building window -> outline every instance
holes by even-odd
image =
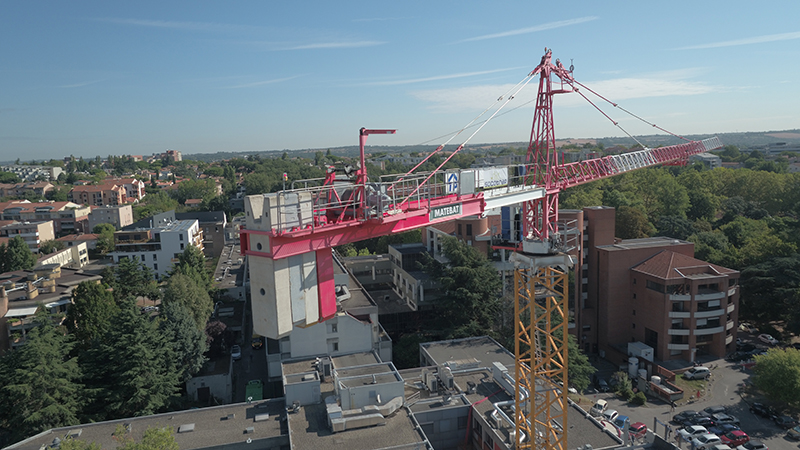
[[[141,260],[143,263],[146,259],[146,255],[142,254],[144,255],[141,255]]]
[[[182,241],[184,240],[184,237],[181,233],[179,236],[179,240]]]
[[[661,293],[665,293],[665,288],[663,284],[656,283],[652,281],[648,280],[646,282],[646,286],[647,288]]]
[[[184,250],[184,248],[185,244],[183,243],[180,244],[180,249],[183,250]]]
[[[158,270],[158,266],[157,263],[155,263],[153,264],[153,268],[156,272]]]
[[[472,230],[472,224],[466,224],[466,232],[467,236],[471,236],[473,235]]]
[[[632,323],[632,329],[635,329],[636,328],[636,324],[634,323]]]
[[[634,310],[636,309],[632,310],[632,315],[634,315],[635,317],[636,313],[636,310]]]
[[[153,261],[157,261],[157,254],[153,254]]]
[[[462,234],[462,224],[459,223],[457,226],[457,233],[460,237]]]

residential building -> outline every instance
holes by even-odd
[[[133,214],[131,205],[116,205],[114,206],[100,206],[94,207],[89,215],[87,231],[93,231],[94,227],[102,223],[107,223],[111,224],[118,230],[133,224]]]
[[[125,190],[125,194],[128,201],[142,200],[146,196],[145,188],[146,184],[144,181],[133,178],[124,178],[120,179],[110,178],[105,180],[105,184],[112,184],[121,185]]]
[[[37,311],[44,306],[57,324],[62,322],[68,307],[72,304],[71,293],[75,286],[85,281],[100,282],[102,276],[83,273],[76,269],[63,268],[58,264],[37,266],[33,271],[16,271],[3,274],[3,281],[0,285],[0,354],[25,344],[26,334],[35,326],[34,317]]]
[[[44,222],[13,222],[5,225],[0,228],[0,236],[9,238],[13,238],[20,235],[33,253],[38,253],[41,243],[55,239],[55,234],[52,221]]]
[[[182,161],[182,155],[180,151],[174,150],[166,150],[165,152],[161,154],[161,158],[166,160],[169,163],[179,162]]]
[[[64,249],[48,255],[41,256],[37,262],[35,268],[51,265],[58,265],[59,267],[76,268],[81,268],[89,263],[88,248],[87,242],[69,242],[68,247]]]
[[[655,358],[663,361],[676,360],[692,361],[703,355],[723,357],[735,348],[739,304],[738,272],[694,258],[694,243],[668,237],[622,240],[615,238],[615,209],[608,207],[589,207],[579,211],[562,211],[562,215],[573,216],[582,232],[580,249],[577,253],[574,292],[570,305],[574,326],[570,326],[585,352],[598,354],[616,363],[625,364],[628,357],[627,348],[628,342],[639,341],[653,348]]]
[[[203,247],[205,255],[211,257],[219,257],[223,249],[227,242],[225,230],[228,224],[226,216],[223,211],[209,211],[205,212],[195,211],[182,213],[174,213],[174,217],[178,220],[186,220],[197,219],[200,227],[203,231]]]
[[[204,199],[187,199],[184,204],[187,208],[194,209],[200,208],[202,206],[203,200]]]
[[[111,205],[121,205],[128,202],[125,188],[121,185],[112,183],[108,184],[76,186],[69,192],[69,200],[81,204],[98,206]]]
[[[70,233],[81,233],[89,231],[87,224],[91,208],[70,202],[39,202],[33,203],[25,201],[0,203],[0,215],[2,220],[27,221],[31,222],[38,221],[52,221],[55,233],[59,234]]]
[[[4,184],[0,183],[0,197],[16,197],[37,196],[42,199],[50,192],[54,190],[54,185],[46,181],[40,181],[38,182],[33,182],[9,184]]]
[[[78,235],[75,234],[64,236],[57,238],[56,240],[63,242],[68,248],[80,245],[85,245],[87,249],[91,249],[92,250],[96,249],[97,244],[98,236],[97,234],[89,233]]]
[[[115,251],[108,254],[117,263],[123,259],[133,259],[152,269],[157,278],[162,277],[167,274],[186,247],[191,245],[203,250],[203,233],[197,220],[176,220],[150,228],[141,228],[130,230],[119,231],[114,234],[115,246]]]
[[[35,181],[38,179],[42,179],[46,181],[52,181],[57,179],[60,174],[65,171],[60,167],[25,165],[9,165],[7,166],[0,166],[0,170],[16,174],[23,182]]]

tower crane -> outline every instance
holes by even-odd
[[[519,268],[515,272],[515,433],[518,448],[566,449],[567,420],[567,267],[570,230],[558,218],[558,194],[564,189],[644,167],[685,164],[690,156],[723,147],[717,137],[696,141],[677,136],[685,143],[652,149],[642,145],[641,150],[569,163],[560,162],[556,149],[552,107],[555,94],[574,93],[583,97],[618,127],[623,129],[585,95],[584,90],[625,111],[574,79],[572,66],[568,69],[546,48],[539,64],[524,79],[496,101],[497,109],[433,171],[420,173],[417,169],[450,142],[440,145],[406,174],[369,179],[366,168],[365,145],[369,135],[395,134],[395,130],[362,128],[359,132],[359,165],[328,168],[326,178],[293,182],[291,188],[277,193],[247,196],[245,202],[247,228],[240,231],[242,253],[249,257],[254,332],[275,339],[288,335],[294,327],[306,327],[331,318],[337,312],[332,250],[335,246],[433,225],[462,217],[481,215],[495,208],[522,204],[522,238],[512,256]],[[538,76],[539,81],[530,140],[525,165],[475,169],[443,170],[443,166],[456,154],[529,83]],[[451,140],[471,127],[482,116],[489,113],[489,108],[453,136]],[[554,383],[561,382],[565,388],[559,389]],[[670,132],[646,121],[663,132]]]

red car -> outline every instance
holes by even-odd
[[[727,445],[732,448],[735,448],[746,443],[750,440],[749,436],[744,432],[740,430],[736,430],[734,431],[730,431],[720,436],[722,443]]]
[[[642,438],[646,435],[647,429],[647,425],[641,422],[637,422],[630,425],[629,430],[632,439]]]

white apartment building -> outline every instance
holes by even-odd
[[[89,215],[88,222],[88,232],[92,231],[96,225],[103,223],[108,223],[114,225],[115,228],[119,230],[133,223],[132,205],[117,205],[115,206],[103,206],[94,208]]]
[[[130,231],[119,231],[114,234],[115,246],[115,251],[109,254],[117,264],[120,260],[130,258],[140,262],[152,269],[157,278],[160,278],[168,273],[179,256],[187,246],[191,245],[203,250],[203,234],[197,220],[177,220],[149,229],[138,229]]]

